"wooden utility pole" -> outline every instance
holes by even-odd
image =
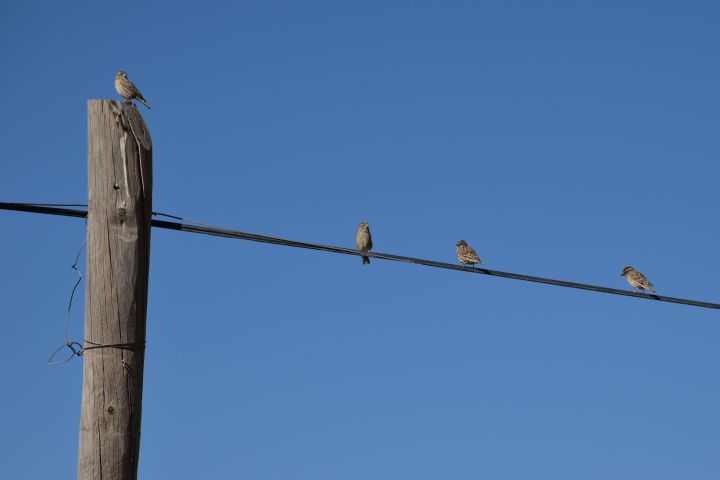
[[[136,107],[129,103],[106,100],[89,100],[88,105],[88,212],[87,271],[83,387],[78,460],[78,480],[136,480],[139,455],[148,286],[152,200],[152,147],[149,133]]]

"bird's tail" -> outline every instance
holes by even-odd
[[[143,105],[149,109],[151,108],[144,98],[137,98],[137,100],[141,102]]]
[[[363,265],[370,264],[370,260],[368,256],[362,256],[362,259]]]

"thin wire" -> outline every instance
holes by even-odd
[[[81,357],[89,350],[108,348],[133,349],[138,346],[145,347],[145,342],[102,344],[86,340],[85,343],[90,345],[84,346],[77,342],[69,340],[69,329],[72,307],[75,293],[83,278],[83,274],[77,266],[80,260],[80,256],[87,244],[87,235],[83,241],[76,255],[75,260],[71,268],[77,272],[78,278],[71,291],[64,328],[64,333],[65,343],[56,349],[48,359],[48,363],[50,366],[63,364],[68,362],[75,357]],[[70,351],[69,356],[63,360],[55,361],[54,359],[65,347]]]
[[[191,219],[186,217],[182,217],[161,212],[157,212],[153,211],[152,214],[154,216],[163,216],[168,218],[172,218],[178,220],[191,223],[200,226],[207,227],[215,229],[219,229],[221,230],[224,228],[218,226]]]
[[[69,326],[73,301],[75,292],[77,288],[81,282],[83,278],[82,272],[76,267],[79,262],[80,256],[87,243],[87,235],[81,245],[78,251],[74,262],[71,268],[77,272],[78,278],[72,289],[68,306],[67,313],[67,317],[65,323],[65,338],[67,344],[69,335]]]
[[[102,344],[97,343],[87,340],[84,342],[90,344],[90,346],[85,346],[80,353],[80,355],[87,351],[95,349],[112,348],[126,349],[130,350],[134,349],[139,346],[143,348],[145,347],[145,342],[124,343]]]
[[[481,268],[477,268],[411,257],[375,252],[360,252],[354,249],[298,241],[211,226],[181,217],[154,211],[153,215],[160,215],[186,222],[190,222],[200,224],[196,225],[158,220],[151,220],[152,227],[252,241],[357,256],[367,256],[379,259],[424,265],[430,267],[447,269],[519,280],[598,292],[693,306],[707,308],[720,309],[720,304],[694,300],[650,294],[567,281]],[[87,217],[86,211],[35,206],[31,205],[0,202],[0,209],[21,211],[77,217]]]
[[[48,359],[48,364],[52,366],[69,362],[73,357],[82,355],[83,347],[78,342],[70,341],[69,338],[69,327],[74,296],[76,290],[83,278],[82,272],[77,266],[79,262],[81,254],[87,243],[87,235],[78,250],[74,262],[70,267],[78,273],[78,278],[71,291],[67,309],[67,314],[64,327],[64,332],[65,344],[60,346]],[[67,358],[61,361],[54,361],[54,359],[63,348],[68,348],[71,352]]]
[[[89,205],[85,204],[65,204],[45,203],[24,203],[24,205],[38,206],[57,207],[86,207]]]

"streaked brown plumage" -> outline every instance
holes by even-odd
[[[123,71],[116,72],[115,81],[115,87],[118,93],[127,100],[137,99],[139,101],[149,109],[150,108],[147,102],[133,83],[127,78],[127,74]]]
[[[457,254],[459,261],[463,264],[469,265],[473,265],[478,264],[483,265],[483,263],[475,251],[463,240],[459,240],[457,243]]]
[[[357,249],[362,252],[366,252],[370,251],[373,247],[371,234],[370,233],[369,226],[367,222],[362,222],[358,227],[356,234],[356,241]],[[362,256],[362,260],[363,264],[370,264],[370,259],[366,256]]]
[[[638,289],[643,291],[649,291],[655,294],[654,286],[647,279],[644,275],[630,266],[624,266],[621,276],[624,276],[628,282],[634,289]]]

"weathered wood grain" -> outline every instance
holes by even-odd
[[[148,286],[152,200],[152,146],[148,130],[136,107],[126,103],[106,100],[89,100],[88,105],[88,181],[89,195],[85,338],[85,346],[115,344],[133,344],[130,348],[109,347],[86,350],[84,356],[83,388],[78,461],[78,479],[83,480],[136,480],[139,455]]]

